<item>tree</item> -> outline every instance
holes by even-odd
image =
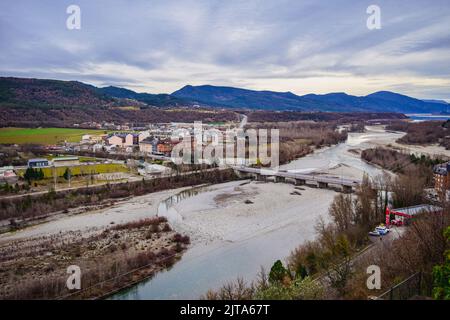
[[[335,224],[339,231],[347,231],[354,222],[354,213],[352,201],[352,197],[350,195],[340,194],[334,198],[329,210],[329,213],[333,219],[334,224]]]
[[[352,263],[352,249],[350,243],[345,235],[339,235],[333,245],[329,247],[327,252],[323,253],[322,257],[322,266],[325,271],[330,284],[333,288],[337,289],[342,297],[346,292],[347,283],[352,274],[351,261]]]
[[[403,207],[415,205],[419,204],[423,202],[423,193],[426,186],[426,177],[423,177],[422,173],[420,168],[416,168],[409,170],[403,174],[398,176],[394,181],[392,185],[393,199],[393,205],[398,208]]]
[[[289,274],[287,269],[285,268],[280,260],[277,260],[272,267],[269,274],[269,282],[272,283],[282,282],[287,275]]]
[[[39,172],[35,175],[37,176],[37,180],[40,180],[44,179],[45,176],[43,170],[41,169],[39,169]]]
[[[355,224],[363,227],[364,228],[371,228],[373,224],[377,222],[377,215],[375,211],[375,205],[377,198],[377,192],[374,187],[371,180],[369,178],[365,173],[363,179],[356,193],[357,195],[357,205],[355,211]]]
[[[27,168],[25,173],[24,175],[24,179],[28,181],[29,184],[33,179],[34,181],[36,176],[35,174],[35,170],[32,168]]]
[[[375,204],[376,214],[377,219],[383,220],[386,210],[388,206],[389,197],[389,193],[391,189],[392,180],[390,174],[383,170],[383,174],[375,177],[373,182],[375,186],[378,191],[377,199]]]
[[[28,183],[31,183],[32,180],[40,180],[44,179],[45,176],[43,170],[41,169],[38,170],[33,168],[27,168],[27,169],[24,175],[24,179],[28,181]]]
[[[296,275],[295,275],[297,279],[303,279],[307,277],[308,275],[307,269],[306,268],[303,264],[299,264],[296,271]]]
[[[63,178],[66,180],[70,180],[70,179],[72,175],[71,170],[68,168],[66,168],[65,173],[64,171]]]
[[[11,188],[11,187],[7,181],[3,186],[4,191],[7,193],[9,193]]]
[[[435,266],[433,269],[433,277],[434,281],[433,290],[433,299],[439,299],[450,300],[450,249],[447,249],[444,254],[445,260],[444,264]],[[450,227],[447,227],[444,234],[447,240],[447,247],[450,247]]]

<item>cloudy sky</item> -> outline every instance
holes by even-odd
[[[187,84],[197,85],[204,84],[235,86],[261,90],[291,91],[297,94],[339,92],[362,95],[381,90],[391,90],[421,98],[450,99],[450,0],[339,1],[295,0],[228,1],[202,0],[157,1],[149,0],[70,0],[1,0],[0,7],[0,75],[77,80],[100,86],[114,85],[122,86],[141,92],[172,92]],[[81,30],[70,30],[66,28],[67,6],[75,4],[81,8]],[[381,10],[381,30],[367,29],[367,6],[377,4]]]

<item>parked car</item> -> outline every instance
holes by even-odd
[[[375,229],[375,230],[369,232],[369,235],[372,236],[382,236],[387,234],[388,232],[389,234],[390,229],[384,226],[377,226]]]
[[[374,229],[381,235],[387,235],[385,234],[389,233],[390,229],[384,226],[378,226]]]

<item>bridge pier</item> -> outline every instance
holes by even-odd
[[[322,189],[324,189],[328,188],[328,183],[322,182],[318,182],[318,187]]]
[[[295,179],[291,178],[285,178],[285,183],[295,184]]]
[[[275,181],[276,183],[280,183],[285,182],[285,178],[284,177],[276,176],[275,177]]]
[[[287,173],[268,170],[264,171],[265,174],[260,173],[263,171],[253,168],[245,167],[234,167],[235,171],[239,176],[265,182],[269,181],[273,181],[277,183],[295,183],[295,185],[304,185],[311,184],[322,189],[329,188],[329,185],[340,186],[343,193],[350,193],[361,183],[352,179],[325,177],[317,177],[313,175],[309,175],[286,172]]]
[[[257,176],[256,180],[259,181],[266,182],[266,176],[261,174],[257,174]]]
[[[351,193],[353,190],[351,186],[346,185],[342,185],[342,191],[345,193]]]

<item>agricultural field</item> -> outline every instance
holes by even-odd
[[[107,132],[103,130],[86,129],[66,128],[14,128],[8,127],[6,128],[0,128],[0,144],[27,144],[25,143],[46,145],[55,144],[66,141],[69,142],[79,142],[83,134],[99,135]]]
[[[111,163],[113,164],[100,164],[88,165],[70,166],[71,174],[73,176],[77,176],[89,174],[115,173],[118,172],[129,172],[129,169],[124,165]],[[52,178],[55,169],[58,177],[62,177],[66,170],[67,166],[55,167],[57,168],[49,167],[41,168],[44,174],[44,178]],[[17,174],[22,177],[25,173],[26,169],[17,170]]]

